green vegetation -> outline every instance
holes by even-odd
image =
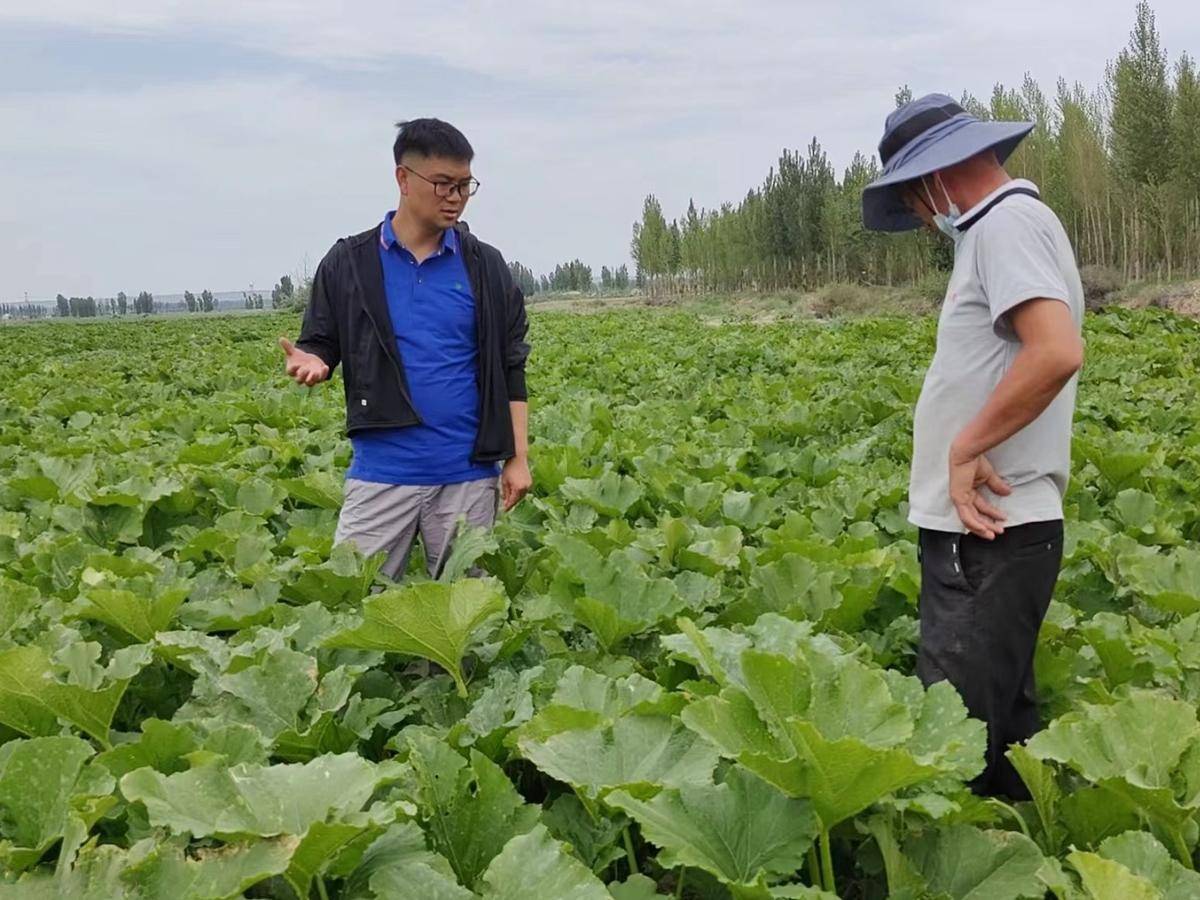
[[[1089,363],[1081,385],[1064,570],[1036,658],[1048,728],[1012,754],[1035,799],[1014,808],[970,796],[963,784],[982,767],[983,730],[945,683],[924,691],[913,675],[919,569],[904,505],[911,410],[934,335],[929,318],[711,325],[695,315],[641,310],[590,316],[534,315],[534,494],[491,533],[465,533],[437,584],[421,579],[418,559],[405,586],[382,583],[376,561],[331,544],[348,452],[338,385],[309,390],[285,385],[273,343],[298,325],[290,315],[12,326],[0,332],[0,350],[10,362],[0,411],[0,898],[560,898],[975,897],[1180,897],[1197,895],[1200,632],[1200,325],[1156,310],[1111,312],[1088,319]]]
[[[988,103],[964,94],[962,105],[981,118],[1033,121],[1037,127],[1007,163],[1011,175],[1033,179],[1065,225],[1082,264],[1107,267],[1119,273],[1120,281],[1200,277],[1200,80],[1194,60],[1184,53],[1170,66],[1148,3],[1139,3],[1129,44],[1110,65],[1104,85],[1093,91],[1061,79],[1049,97],[1028,74],[1018,90],[997,84]],[[857,154],[839,179],[816,137],[804,152],[786,150],[760,187],[751,190],[741,202],[701,211],[692,202],[682,217],[668,221],[657,197],[647,196],[640,219],[634,226],[631,251],[641,283],[646,281],[652,291],[692,292],[816,287],[834,281],[896,286],[922,280],[932,271],[950,268],[949,246],[939,237],[919,232],[900,236],[866,232],[861,225],[861,189],[880,173],[873,151]],[[912,98],[906,87],[897,94],[897,104]]]

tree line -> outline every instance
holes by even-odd
[[[514,280],[527,297],[539,293],[579,292],[584,293],[621,293],[629,291],[632,281],[626,264],[616,267],[602,266],[598,282],[594,276],[592,268],[577,258],[566,263],[559,263],[552,272],[538,277],[527,267],[516,261],[508,264]]]
[[[46,317],[49,313],[49,309],[45,305],[34,303],[1,303],[0,308],[0,319],[33,319]]]
[[[1019,89],[997,84],[987,104],[965,93],[960,105],[982,119],[1032,121],[1036,126],[1006,164],[1011,175],[1031,179],[1064,223],[1082,264],[1108,267],[1127,280],[1200,276],[1200,80],[1195,62],[1186,52],[1170,65],[1149,3],[1140,2],[1128,44],[1108,65],[1103,85],[1093,91],[1061,79],[1050,96],[1027,74]],[[682,216],[668,220],[657,197],[648,195],[633,230],[631,249],[639,284],[672,291],[804,287],[839,281],[890,285],[916,283],[951,264],[949,244],[923,231],[889,235],[865,231],[861,221],[861,190],[881,173],[874,154],[857,153],[839,178],[815,136],[805,151],[784,150],[776,167],[740,201],[705,211],[691,202]],[[897,107],[913,97],[906,86],[895,95]]]
[[[220,300],[207,288],[197,294],[185,289],[181,302],[165,302],[144,290],[131,299],[124,291],[112,298],[78,297],[58,294],[52,311],[58,318],[85,318],[179,312],[197,313],[214,312],[221,310]],[[271,291],[269,309],[303,309],[311,290],[311,277],[303,277],[298,286],[290,275],[283,275]],[[29,319],[47,317],[52,309],[40,304],[0,304],[0,317]],[[242,292],[244,309],[259,310],[268,308],[261,292]]]

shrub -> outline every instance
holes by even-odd
[[[846,282],[834,282],[821,287],[816,293],[811,305],[812,313],[818,317],[827,317],[837,315],[852,315],[870,312],[879,305],[879,292],[868,287]]]
[[[1086,308],[1092,309],[1101,307],[1111,300],[1112,295],[1121,289],[1124,284],[1124,280],[1118,271],[1110,267],[1102,265],[1086,265],[1080,269],[1080,276],[1083,287]]]

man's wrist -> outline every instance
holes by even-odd
[[[952,442],[949,451],[949,460],[951,465],[958,465],[966,463],[979,456],[982,451],[975,451],[961,435]]]

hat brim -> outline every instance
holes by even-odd
[[[911,152],[901,151],[885,168],[882,176],[864,188],[862,198],[863,223],[866,229],[889,232],[901,232],[919,227],[924,223],[910,211],[904,200],[902,187],[908,182],[964,161],[988,149],[994,150],[1000,162],[1004,162],[1036,125],[1028,122],[999,122],[974,120],[961,125],[939,137],[934,136],[924,145]]]

